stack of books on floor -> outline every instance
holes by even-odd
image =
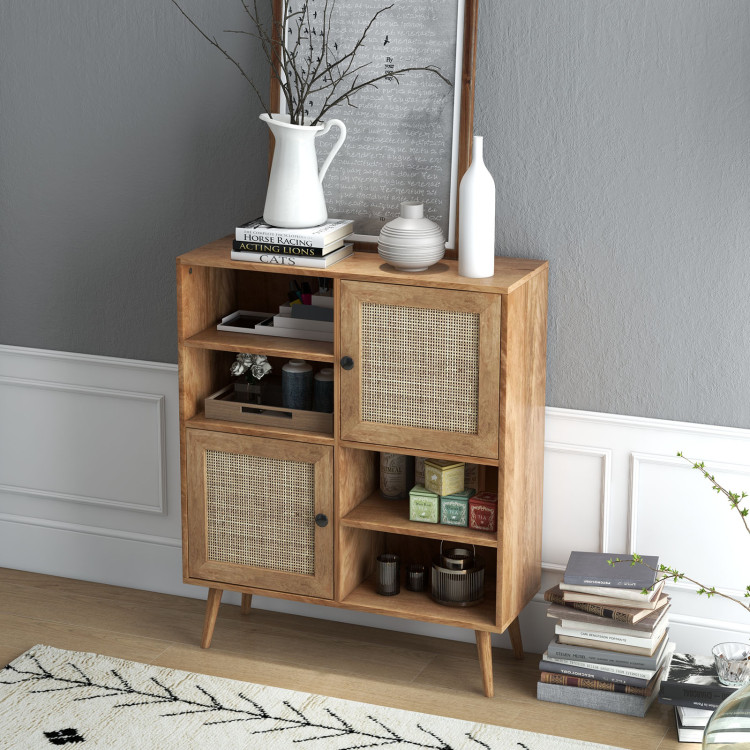
[[[544,593],[549,605],[547,615],[556,620],[555,637],[550,643],[540,663],[541,676],[537,686],[537,697],[541,700],[643,717],[657,696],[664,669],[674,648],[669,639],[668,617],[669,597],[663,593],[664,581],[656,582],[657,557],[643,557],[647,565],[619,563],[613,567],[607,562],[617,556],[601,553],[572,552],[562,582]]]
[[[326,268],[353,254],[353,242],[346,242],[353,231],[353,221],[332,219],[321,225],[314,227],[289,229],[273,227],[265,224],[261,217],[236,228],[230,257],[235,260],[301,267]]]
[[[705,728],[715,709],[738,688],[720,684],[713,658],[682,653],[674,653],[664,675],[659,694],[659,702],[674,706],[675,720],[679,742],[701,742]],[[750,736],[739,737],[735,731],[732,736],[734,742],[745,741],[750,742]]]

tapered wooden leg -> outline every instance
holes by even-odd
[[[203,631],[201,643],[202,648],[209,648],[211,643],[220,604],[223,590],[216,588],[210,588],[208,593]]]
[[[479,660],[482,674],[484,693],[486,697],[491,698],[494,696],[494,689],[492,659],[491,642],[491,632],[476,630],[475,633]]]
[[[241,614],[245,615],[249,614],[251,610],[252,600],[252,594],[243,593],[241,600]]]
[[[515,618],[508,627],[508,630],[514,655],[516,659],[523,659],[524,655],[522,641],[520,626],[518,618]]]

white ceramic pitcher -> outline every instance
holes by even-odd
[[[275,145],[263,216],[265,222],[272,226],[288,228],[312,227],[323,223],[328,219],[322,184],[327,169],[346,138],[346,127],[338,118],[327,121],[325,125],[303,126],[290,124],[288,115],[263,113],[259,117],[270,127],[275,139]],[[337,126],[341,133],[319,171],[315,146],[315,138],[328,132],[332,126]]]

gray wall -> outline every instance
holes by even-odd
[[[553,406],[750,427],[748,356],[750,326],[746,303],[750,233],[748,158],[750,111],[750,3],[745,0],[485,0],[481,3],[475,131],[485,136],[485,155],[498,189],[498,252],[551,260],[547,403]],[[223,234],[262,208],[267,141],[245,82],[187,24],[167,0],[27,0],[0,4],[0,343],[175,362],[174,256]],[[234,2],[190,2],[191,13],[217,33],[241,22]],[[262,80],[266,73],[258,52],[238,52]]]

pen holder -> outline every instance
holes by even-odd
[[[376,593],[385,596],[392,596],[400,593],[400,563],[398,555],[392,554],[382,554],[377,557],[377,576]]]

